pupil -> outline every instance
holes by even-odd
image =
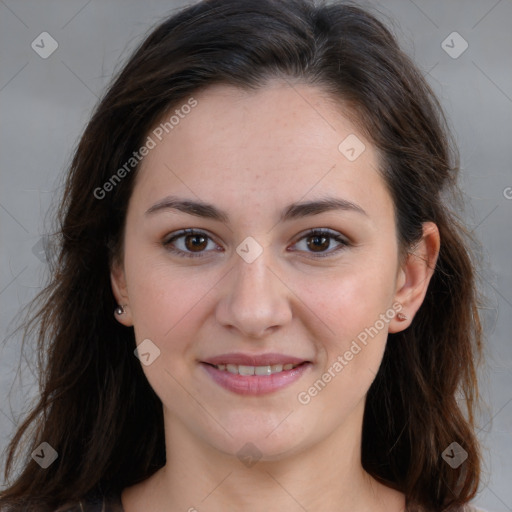
[[[325,242],[329,239],[327,237],[323,236],[315,236],[310,238],[315,241],[313,244],[308,243],[308,245],[311,249],[312,247],[317,249],[319,249],[317,248],[323,249],[327,248],[329,244],[327,241],[327,245]],[[321,246],[315,244],[319,240],[322,240]]]
[[[202,242],[189,244],[189,243],[186,244],[188,249],[194,249],[192,248],[200,249],[204,248],[205,243],[205,237],[201,235],[189,235],[186,240],[189,242],[191,238],[195,240],[196,241],[201,238]]]

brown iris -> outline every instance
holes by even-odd
[[[187,249],[192,251],[195,252],[194,249],[198,249],[197,253],[204,249],[207,245],[207,237],[204,236],[200,234],[193,234],[191,235],[187,235],[185,238],[185,245]],[[192,239],[196,241],[192,243],[188,242]],[[197,243],[196,243],[199,239],[201,241]]]
[[[308,237],[307,243],[308,247],[308,248],[313,249],[317,252],[321,252],[323,250],[328,248],[329,246],[329,237],[328,237],[321,235],[316,235]],[[317,245],[316,241],[319,241],[317,240],[322,240],[321,245]],[[316,251],[316,249],[320,249],[320,251]],[[315,242],[311,242],[309,241],[314,240]]]

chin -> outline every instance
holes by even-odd
[[[304,425],[279,425],[276,429],[277,421],[271,429],[267,425],[259,426],[246,422],[242,425],[231,424],[229,430],[232,437],[226,434],[222,439],[211,439],[209,444],[226,455],[238,457],[243,463],[245,459],[252,461],[275,461],[282,460],[302,450],[306,444]]]

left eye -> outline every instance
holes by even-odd
[[[314,229],[301,238],[296,245],[303,241],[306,241],[306,247],[321,257],[337,252],[347,246],[348,242],[338,233],[326,230]],[[334,240],[338,245],[337,249],[326,251],[331,247],[331,243]]]
[[[186,229],[164,240],[163,244],[165,248],[174,253],[186,257],[200,257],[205,253],[210,241],[215,247],[210,250],[218,251],[218,247],[206,233],[190,229]],[[310,231],[301,237],[294,245],[300,244],[300,242],[305,241],[307,249],[317,257],[326,257],[338,252],[349,245],[348,241],[338,233],[329,231],[324,229],[316,229]],[[338,243],[338,247],[333,250],[327,252],[326,250],[330,247],[333,240]],[[180,244],[182,247],[175,247]]]
[[[317,257],[327,257],[343,249],[349,245],[348,241],[338,233],[323,229],[316,229],[309,232],[299,239],[296,245],[305,240],[307,249],[312,249],[312,253]],[[333,250],[327,252],[326,249],[330,247],[333,240],[338,244],[338,247]]]

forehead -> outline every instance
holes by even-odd
[[[180,105],[187,105],[188,97],[162,117],[162,123],[149,133],[156,145],[144,158],[138,173],[134,195],[146,202],[159,199],[167,193],[181,192],[189,197],[195,195],[214,204],[222,192],[222,200],[230,202],[255,200],[281,203],[295,201],[306,195],[310,198],[340,192],[346,199],[383,206],[391,201],[379,171],[379,156],[373,145],[365,139],[344,113],[341,102],[337,103],[322,90],[309,85],[276,80],[257,90],[246,90],[223,84],[211,86],[192,95],[197,105],[181,110]],[[161,129],[174,113],[175,118],[171,129],[169,122],[166,130]],[[367,197],[371,190],[373,198]]]

